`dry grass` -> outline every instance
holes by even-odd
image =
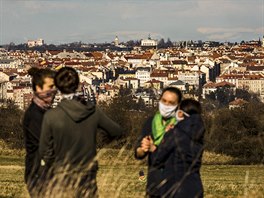
[[[210,165],[203,165],[201,172],[203,182],[205,191],[205,197],[264,197],[264,166],[262,165],[247,166],[229,165],[222,165],[233,160],[228,156],[223,156],[211,153],[206,153],[203,161]],[[98,152],[98,156],[100,167],[97,178],[98,188],[100,197],[118,197],[123,198],[136,197],[144,197],[145,191],[145,183],[138,180],[138,174],[139,170],[148,171],[144,161],[135,161],[133,155],[133,151],[128,151],[124,149],[119,150],[107,149],[102,149]],[[0,197],[28,197],[23,180],[24,166],[23,168],[24,160],[22,156],[2,156],[0,158]],[[221,165],[212,165],[217,160]]]
[[[203,164],[201,172],[205,193],[205,197],[257,197],[262,198],[264,194],[264,165],[250,165],[246,166],[232,165],[226,165],[236,159],[228,156],[205,152],[203,160],[204,166]],[[144,197],[145,191],[145,183],[138,180],[138,174],[141,169],[147,172],[146,161],[139,161],[135,160],[133,151],[122,148],[121,150],[109,149],[101,149],[98,153],[98,158],[100,166],[97,177],[98,189],[100,197],[111,197],[130,198]],[[13,151],[10,149],[2,146],[0,158],[0,197],[18,197],[27,198],[29,197],[26,190],[23,179],[24,171],[24,162],[23,151]],[[56,196],[59,197],[69,197],[70,193],[65,196]]]
[[[25,154],[25,150],[23,149],[11,149],[1,138],[0,140],[0,157],[1,155],[4,156],[24,156]]]

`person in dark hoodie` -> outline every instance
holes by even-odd
[[[166,170],[170,169],[171,175],[167,178],[171,182],[166,183],[168,191],[161,196],[164,197],[190,198],[199,197],[203,197],[203,187],[200,175],[200,171],[203,151],[203,140],[205,129],[203,121],[201,117],[201,106],[199,102],[195,100],[191,99],[185,99],[180,103],[179,108],[176,113],[176,117],[178,122],[174,128],[166,133],[162,142],[157,148],[153,143],[150,150],[156,154],[153,164],[154,167],[162,167]],[[172,156],[173,164],[173,169],[166,166],[166,161]]]
[[[55,84],[56,86],[62,94],[63,98],[56,108],[52,109],[45,114],[42,127],[39,151],[42,161],[42,166],[51,167],[52,175],[54,175],[53,184],[53,188],[59,190],[59,192],[50,190],[50,195],[63,196],[65,192],[68,197],[96,197],[97,195],[96,175],[98,168],[98,164],[96,158],[96,133],[98,128],[100,128],[107,132],[112,137],[120,136],[124,133],[122,128],[108,117],[95,105],[82,99],[76,92],[79,85],[79,79],[78,74],[73,68],[65,67],[59,70],[55,77]],[[67,192],[70,188],[71,192]],[[73,193],[71,195],[67,193]]]
[[[135,149],[135,158],[141,160],[148,156],[148,168],[146,192],[147,196],[153,198],[161,197],[162,194],[166,191],[166,187],[165,183],[166,183],[167,174],[170,174],[170,171],[159,168],[153,166],[153,160],[155,157],[155,153],[149,152],[150,147],[150,143],[153,141],[157,146],[161,143],[166,130],[175,125],[177,121],[175,117],[175,113],[177,109],[178,103],[182,100],[182,95],[181,91],[177,88],[173,87],[167,87],[162,90],[160,98],[159,105],[159,110],[155,114],[155,115],[148,118],[143,127],[142,132]],[[169,160],[167,160],[167,167],[172,166],[172,162]]]
[[[25,146],[26,153],[25,162],[25,181],[27,185],[27,188],[31,197],[34,197],[34,192],[36,189],[37,184],[39,180],[39,174],[40,158],[38,152],[40,135],[41,131],[41,127],[43,119],[44,114],[51,106],[56,93],[55,85],[54,84],[54,80],[55,72],[51,70],[47,69],[40,69],[33,67],[28,70],[28,74],[32,76],[32,80],[33,98],[31,104],[25,112],[23,122],[23,127]]]

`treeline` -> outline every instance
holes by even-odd
[[[239,108],[230,109],[226,108],[226,107],[207,112],[204,112],[204,120],[206,125],[205,144],[205,150],[212,151],[218,153],[222,153],[233,156],[238,159],[236,163],[247,163],[245,164],[254,163],[264,163],[264,104],[257,102],[250,102]]]
[[[205,140],[205,150],[229,155],[237,159],[236,163],[241,164],[264,163],[264,104],[260,102],[251,100],[250,102],[239,108],[229,109],[228,106],[216,106],[208,100],[202,102],[204,111],[203,116],[206,127]],[[127,132],[126,136],[110,143],[109,139],[104,132],[98,133],[97,141],[98,148],[106,147],[117,148],[119,149],[125,145],[128,149],[133,149],[137,140],[141,133],[141,128],[148,117],[153,115],[157,109],[157,107],[146,107],[142,99],[140,99],[137,103],[133,98],[131,90],[127,89],[121,89],[120,94],[109,101],[103,103],[99,103],[98,106],[105,111],[107,115],[120,124]],[[23,112],[19,110],[12,104],[5,108],[1,108],[0,113],[0,138],[7,142],[10,147],[15,148],[23,148],[23,133],[21,123]]]
[[[14,148],[19,149],[24,147],[23,135],[22,124],[23,112],[20,110],[11,102],[12,103],[7,103],[7,107],[0,107],[0,139],[4,140],[11,148]]]

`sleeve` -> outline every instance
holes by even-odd
[[[161,144],[160,144],[155,152],[155,156],[153,160],[153,166],[159,167],[159,166],[163,165],[175,148],[176,144],[175,142],[174,131],[169,131],[171,132],[167,132],[164,137]]]
[[[41,121],[39,121],[38,116],[30,111],[27,111],[24,115],[23,121],[23,125],[24,141],[26,150],[29,155],[30,155],[33,153],[37,152],[39,144],[39,135],[41,128]],[[34,120],[31,119],[34,118]]]
[[[51,166],[54,160],[54,156],[53,139],[52,130],[49,122],[48,115],[50,114],[46,113],[44,116],[42,124],[40,140],[39,148],[39,152],[42,162],[41,160],[41,165],[44,166]],[[44,160],[44,164],[43,162]]]
[[[120,136],[124,134],[125,133],[123,129],[122,129],[120,125],[119,125],[108,117],[105,113],[104,113],[98,108],[96,108],[96,111],[98,111],[99,117],[99,128],[100,128],[107,132],[107,134],[113,137],[118,136]]]
[[[146,122],[144,124],[141,131],[141,134],[138,139],[136,143],[135,149],[134,152],[135,155],[134,155],[136,159],[143,159],[147,156],[147,152],[146,155],[142,157],[138,157],[137,154],[137,147],[138,149],[141,145],[141,142],[143,138],[147,136],[152,134],[152,121],[153,117],[149,117],[151,118],[148,118]]]

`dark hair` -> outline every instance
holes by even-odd
[[[202,112],[202,110],[200,102],[197,101],[193,99],[184,99],[179,105],[179,109],[182,110],[190,115],[195,114],[201,114]]]
[[[63,67],[56,73],[55,78],[55,85],[62,93],[67,94],[73,93],[77,90],[79,83],[79,78],[78,74],[75,69],[74,69],[70,67]]]
[[[38,86],[42,88],[43,88],[43,86],[45,82],[45,78],[54,78],[55,74],[55,71],[53,71],[49,69],[45,68],[47,69],[40,69],[36,67],[33,67],[29,69],[28,72],[29,75],[32,76],[32,87],[33,91],[36,91],[36,86]]]
[[[171,92],[177,95],[178,97],[178,103],[180,103],[182,99],[182,94],[181,90],[175,87],[167,87],[163,89],[161,94],[160,99],[162,98],[163,94],[167,91]]]

